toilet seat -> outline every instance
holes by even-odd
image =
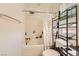
[[[43,56],[60,56],[59,52],[56,51],[52,49],[48,49],[43,52]]]

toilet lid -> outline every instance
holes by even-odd
[[[43,56],[59,56],[60,55],[59,52],[56,51],[52,49],[48,49],[43,52]]]

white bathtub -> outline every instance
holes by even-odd
[[[41,56],[44,50],[44,45],[26,45],[23,49],[23,56]]]

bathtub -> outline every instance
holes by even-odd
[[[41,56],[44,50],[44,45],[26,45],[23,49],[23,56]]]

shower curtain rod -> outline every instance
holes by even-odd
[[[0,12],[0,17],[4,16],[14,20],[20,23],[22,23],[22,22],[12,17],[5,14],[1,14]]]
[[[36,11],[28,10],[24,9],[23,12],[28,12],[39,13],[45,13],[52,14],[56,14],[58,12],[53,12],[41,11]]]

